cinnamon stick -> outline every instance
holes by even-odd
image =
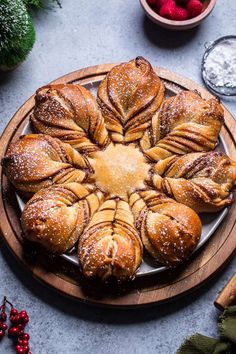
[[[228,306],[235,304],[236,304],[236,273],[234,273],[234,274],[225,286],[217,297],[214,303],[214,304],[218,309],[223,310]]]

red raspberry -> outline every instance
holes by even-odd
[[[176,9],[176,5],[174,1],[172,0],[168,0],[161,8],[159,14],[161,16],[165,18],[173,20],[174,18],[175,11]]]
[[[180,7],[176,7],[174,16],[174,20],[181,21],[187,20],[188,18],[188,13],[186,9]]]
[[[203,4],[198,0],[190,0],[187,5],[187,9],[189,17],[192,18],[197,16],[202,13],[203,8]]]
[[[156,3],[156,0],[147,0],[148,5],[151,7],[155,7]]]
[[[155,0],[155,6],[158,11],[159,11],[162,6],[170,0]]]

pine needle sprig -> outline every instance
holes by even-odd
[[[27,8],[32,9],[41,9],[45,7],[45,1],[41,0],[23,0],[23,1],[27,7]],[[61,6],[61,4],[59,0],[50,0],[50,2],[55,2],[57,3],[60,8]]]
[[[9,67],[13,67],[25,59],[27,55],[31,50],[35,41],[35,32],[33,24],[30,16],[27,11],[25,4],[20,0],[1,0],[0,5],[0,64]]]
[[[43,6],[42,0],[23,0],[24,4],[29,8],[42,8]]]

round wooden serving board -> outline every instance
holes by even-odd
[[[187,293],[198,287],[215,274],[233,254],[236,248],[236,207],[232,206],[223,222],[210,239],[199,251],[194,254],[190,261],[177,269],[150,276],[142,277],[136,279],[126,286],[112,287],[113,291],[100,285],[84,280],[78,271],[77,267],[69,264],[60,257],[50,257],[24,243],[21,236],[20,217],[20,211],[16,199],[14,189],[0,170],[0,176],[1,193],[0,200],[0,224],[2,236],[11,250],[16,256],[31,272],[34,277],[63,294],[85,302],[111,306],[125,306],[132,307],[163,302]],[[0,159],[4,156],[11,141],[16,139],[20,136],[34,106],[34,95],[18,110],[7,126],[0,140]],[[82,69],[64,76],[54,81],[53,83],[72,83],[89,84],[100,80],[115,64],[107,64]],[[189,80],[162,68],[156,68],[156,72],[164,82],[166,86],[176,93],[181,90],[196,90],[201,93],[203,98],[209,99],[213,96],[200,86]],[[221,132],[223,138],[226,143],[229,154],[232,159],[236,160],[236,145],[234,137],[236,133],[236,122],[230,113],[225,108],[225,124]]]

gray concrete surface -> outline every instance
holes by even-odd
[[[232,0],[218,0],[215,10],[199,28],[181,33],[165,31],[157,27],[146,18],[137,0],[62,0],[62,9],[55,6],[51,9],[33,14],[37,32],[37,42],[27,60],[13,72],[0,76],[0,127],[2,131],[8,121],[21,104],[40,86],[64,74],[86,66],[102,63],[116,62],[128,60],[138,55],[144,55],[152,64],[165,67],[201,83],[200,68],[201,59],[204,51],[204,44],[224,35],[236,33],[236,2]],[[102,309],[83,305],[64,298],[43,286],[31,277],[18,263],[1,242],[0,265],[0,297],[6,295],[20,308],[26,308],[30,316],[29,332],[31,336],[30,344],[33,354],[87,353],[106,354],[147,354],[173,354],[185,337],[197,331],[213,337],[217,332],[216,320],[218,312],[213,306],[213,301],[216,295],[236,268],[236,258],[215,278],[198,291],[170,304],[131,311]],[[11,343],[6,337],[0,344],[0,353],[14,353]],[[234,102],[224,101],[225,105],[236,115],[236,107]]]

